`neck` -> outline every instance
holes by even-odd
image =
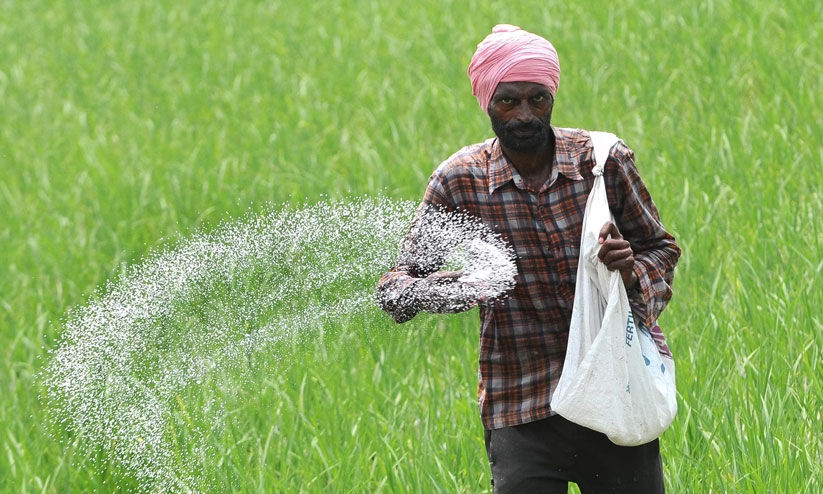
[[[555,151],[555,135],[550,131],[549,137],[544,145],[536,150],[527,152],[513,150],[501,144],[503,153],[507,159],[517,170],[520,175],[525,178],[530,177],[537,177],[550,172],[554,157]]]

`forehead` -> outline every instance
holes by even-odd
[[[503,96],[512,97],[530,97],[542,93],[550,94],[549,88],[546,86],[538,83],[522,81],[514,81],[512,82],[500,82],[495,90],[493,97]]]

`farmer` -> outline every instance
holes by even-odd
[[[586,130],[552,127],[550,123],[560,72],[557,53],[549,40],[511,25],[498,25],[478,46],[468,69],[474,96],[489,118],[496,137],[458,150],[433,172],[425,192],[422,206],[468,211],[499,232],[515,248],[518,273],[516,286],[503,300],[437,300],[426,287],[454,282],[462,273],[427,269],[404,260],[383,276],[376,291],[380,305],[400,323],[420,312],[453,312],[479,305],[480,334],[478,398],[494,492],[566,492],[569,480],[577,483],[583,492],[655,493],[664,491],[658,440],[638,447],[617,447],[602,434],[571,423],[553,412],[549,403],[562,371],[570,325],[584,209],[594,178],[591,140]],[[599,259],[611,270],[619,270],[627,288],[635,319],[651,329],[663,352],[668,351],[656,321],[672,294],[673,273],[680,251],[673,237],[664,229],[655,206],[637,170],[632,151],[621,141],[611,149],[604,174],[609,204],[616,221],[601,227]]]

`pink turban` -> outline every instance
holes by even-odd
[[[493,28],[492,33],[479,43],[468,68],[468,74],[471,81],[473,93],[482,109],[486,110],[494,92],[500,82],[512,82],[516,81],[533,82],[547,86],[553,98],[558,88],[560,72],[559,60],[555,49],[549,41],[537,35],[508,24],[499,24]]]

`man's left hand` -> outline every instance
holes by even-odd
[[[619,270],[627,290],[633,288],[637,282],[637,278],[633,270],[635,262],[630,243],[622,237],[617,227],[613,222],[609,221],[604,224],[600,231],[598,241],[601,245],[598,255],[599,260],[604,263],[610,271]]]

